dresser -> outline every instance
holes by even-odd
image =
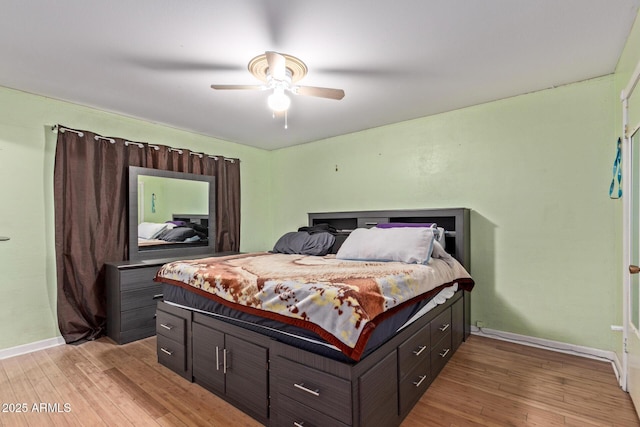
[[[153,280],[157,271],[168,260],[158,260],[156,261],[126,261],[111,263],[106,263],[106,291],[107,335],[118,344],[123,344],[155,335],[156,331],[155,313],[157,301],[162,299],[162,286]]]
[[[227,251],[213,254],[181,257],[131,261],[110,262],[105,264],[106,274],[106,291],[107,335],[118,344],[123,344],[156,335],[156,306],[158,301],[162,301],[162,285],[153,281],[154,277],[161,266],[169,262],[186,259],[197,259],[215,256],[224,256],[237,254],[238,252]]]

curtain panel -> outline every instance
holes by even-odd
[[[216,180],[216,243],[218,251],[238,251],[240,239],[240,160],[202,154],[161,145],[133,142],[118,138],[107,138],[88,131],[78,131],[59,125],[55,158],[54,177],[55,242],[57,277],[57,309],[60,332],[67,343],[97,338],[105,332],[106,315],[105,262],[128,260],[128,166],[136,166],[214,176]]]

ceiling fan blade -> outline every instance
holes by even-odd
[[[345,95],[344,91],[341,89],[326,88],[320,87],[302,86],[298,86],[295,92],[299,95],[319,97],[333,99],[337,100],[341,100]]]
[[[217,85],[213,84],[210,88],[217,90],[262,90],[265,88],[261,85]]]
[[[266,51],[266,56],[269,72],[274,80],[283,80],[286,76],[286,61],[285,57],[280,54],[276,52],[270,51]]]

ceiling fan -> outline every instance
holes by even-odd
[[[343,98],[345,94],[342,89],[338,89],[297,85],[296,83],[306,75],[308,70],[306,65],[299,59],[290,55],[278,53],[273,51],[269,51],[255,57],[248,64],[248,71],[257,78],[265,83],[261,85],[222,85],[212,84],[211,88],[217,90],[274,90],[268,98],[268,106],[275,112],[287,112],[291,101],[286,91],[297,95],[318,97],[339,100]]]

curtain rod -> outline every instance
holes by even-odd
[[[84,137],[84,132],[68,128],[58,125],[51,126],[51,131],[55,133],[63,133],[67,131],[74,133],[81,137]],[[208,154],[186,150],[191,155],[196,155],[202,158],[206,155],[208,157],[213,159],[217,161],[219,158],[219,156],[208,155]],[[113,144],[116,142],[114,138],[105,137],[98,135],[94,135],[94,138],[96,141],[100,140],[104,140],[108,141]],[[140,148],[144,148],[144,144],[139,142],[125,141],[124,144],[127,145],[131,144],[136,145]],[[168,147],[168,151],[176,151],[180,154],[183,154],[183,149],[177,148]],[[222,157],[223,160],[233,163],[240,160],[238,159]],[[158,150],[161,148],[159,146],[147,143],[148,147]]]
[[[52,132],[56,133],[58,132],[63,133],[67,131],[74,133],[81,137],[85,135],[84,134],[83,132],[67,128],[57,125],[53,125],[51,128]]]

